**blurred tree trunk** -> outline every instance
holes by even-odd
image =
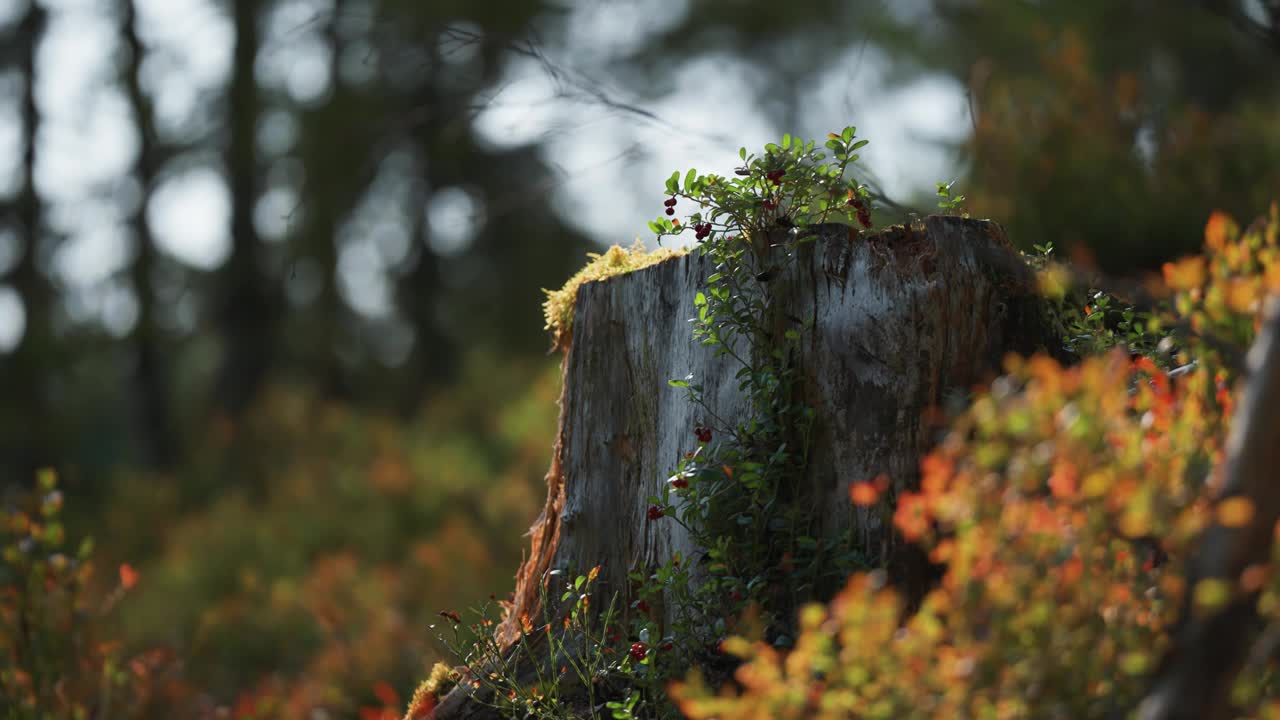
[[[142,87],[141,73],[146,51],[139,34],[136,0],[128,0],[122,4],[122,33],[130,55],[124,77],[127,95],[140,137],[139,151],[134,169],[143,197],[130,220],[135,238],[137,251],[131,272],[132,282],[140,309],[131,341],[137,356],[133,384],[135,398],[136,430],[144,461],[151,468],[162,469],[172,466],[179,453],[170,412],[167,367],[155,318],[155,299],[152,280],[156,259],[156,247],[146,211],[146,200],[154,188],[161,160],[152,104]]]
[[[1212,523],[1200,539],[1189,565],[1186,587],[1192,589],[1205,580],[1239,588],[1241,578],[1250,566],[1265,567],[1271,557],[1275,529],[1280,518],[1280,487],[1275,470],[1280,466],[1280,298],[1272,297],[1267,304],[1264,322],[1248,358],[1248,381],[1239,407],[1233,417],[1226,446],[1228,455],[1223,485],[1217,503],[1247,501],[1250,520],[1238,528]],[[1236,677],[1258,640],[1263,626],[1257,610],[1262,587],[1232,591],[1229,601],[1212,610],[1193,607],[1194,592],[1186,592],[1180,626],[1158,672],[1150,692],[1138,715],[1144,720],[1226,720],[1239,716],[1232,708],[1231,691]],[[1274,637],[1263,642],[1266,656],[1275,652]]]
[[[411,239],[413,246],[406,260],[408,267],[398,278],[397,291],[403,308],[414,331],[413,347],[406,362],[406,381],[399,410],[406,417],[418,410],[431,387],[449,381],[457,367],[456,346],[439,326],[438,312],[441,292],[441,272],[439,258],[430,246],[430,228],[425,220],[424,212],[418,212],[413,219]],[[424,203],[429,200],[429,185],[423,198]]]
[[[345,43],[337,30],[338,21],[348,9],[347,0],[337,0],[324,29],[331,49],[329,70],[332,86],[332,99],[312,114],[310,125],[314,133],[308,156],[312,168],[319,168],[319,182],[308,182],[309,198],[306,240],[310,242],[323,274],[323,281],[314,314],[317,320],[316,347],[322,349],[314,358],[320,391],[329,397],[340,400],[351,400],[351,385],[339,357],[340,336],[351,315],[339,292],[339,228],[356,203],[364,178],[356,176],[352,171],[362,165],[363,154],[351,137],[354,123],[345,122],[361,104],[355,94],[343,79],[340,66]]]
[[[439,313],[443,295],[440,259],[431,246],[431,229],[425,215],[433,190],[432,177],[446,174],[436,171],[437,155],[435,151],[440,140],[441,120],[450,116],[439,88],[439,69],[445,66],[441,57],[438,37],[431,40],[431,76],[418,100],[429,110],[420,131],[427,152],[420,209],[413,217],[412,248],[406,259],[407,266],[397,279],[397,293],[414,332],[414,343],[406,364],[407,383],[400,410],[407,415],[418,409],[431,386],[448,381],[456,368],[457,348],[440,326]]]
[[[51,411],[46,392],[54,350],[50,321],[53,289],[41,270],[40,257],[44,232],[44,207],[35,185],[40,117],[36,101],[36,55],[47,24],[47,12],[38,2],[31,2],[16,28],[17,64],[25,87],[18,105],[24,132],[24,142],[20,165],[22,187],[10,208],[23,247],[10,279],[20,296],[25,313],[25,329],[17,347],[6,357],[0,359],[0,381],[5,403],[12,409],[3,416],[13,427],[0,427],[0,461],[9,466],[15,480],[28,480],[35,468],[55,461]]]
[[[260,174],[256,149],[256,132],[260,111],[259,93],[255,75],[255,64],[259,50],[258,11],[262,4],[256,0],[233,0],[231,5],[235,39],[227,112],[228,140],[226,160],[231,198],[231,251],[219,284],[223,294],[219,317],[224,353],[217,386],[217,403],[232,417],[238,416],[254,398],[271,367],[280,309],[276,293],[258,265],[259,239],[252,219],[260,188]]]

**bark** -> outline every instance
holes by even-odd
[[[1187,588],[1194,588],[1198,582],[1213,579],[1225,581],[1233,588],[1247,567],[1269,562],[1273,533],[1280,516],[1280,485],[1276,481],[1276,468],[1280,466],[1280,299],[1269,300],[1262,330],[1247,358],[1249,383],[1228,435],[1225,479],[1219,502],[1232,498],[1246,498],[1254,508],[1251,520],[1244,527],[1211,526],[1202,537],[1189,567]],[[1139,713],[1143,720],[1217,719],[1235,717],[1229,700],[1232,683],[1258,636],[1257,600],[1261,591],[1237,592],[1231,601],[1211,613],[1194,613],[1190,604],[1191,591],[1183,611],[1183,622]]]
[[[887,473],[899,489],[916,485],[919,459],[932,442],[926,412],[997,372],[1007,352],[1031,352],[1052,345],[1032,272],[1011,249],[1001,228],[995,223],[931,216],[920,227],[898,227],[861,237],[845,226],[820,226],[816,241],[800,245],[796,260],[770,280],[782,324],[810,322],[800,360],[806,401],[816,409],[818,422],[807,472],[792,497],[824,538],[852,532],[860,551],[887,567],[909,594],[920,594],[930,578],[920,561],[896,553],[892,527],[879,511],[854,507],[848,499],[849,484]],[[630,274],[583,285],[577,296],[572,341],[563,359],[564,382],[559,429],[550,467],[546,508],[531,530],[533,548],[519,572],[513,606],[499,634],[504,643],[515,638],[521,614],[539,618],[538,593],[551,570],[569,575],[600,565],[598,587],[627,601],[629,571],[663,563],[677,552],[694,560],[702,554],[685,529],[669,519],[646,521],[647,496],[658,494],[681,454],[695,449],[693,427],[712,420],[667,381],[689,375],[704,386],[706,402],[719,418],[738,419],[749,411],[734,375],[738,367],[692,338],[693,299],[711,269],[693,253]],[[437,718],[472,716],[449,709],[467,705],[451,697],[437,712]]]

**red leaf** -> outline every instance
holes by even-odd
[[[130,590],[136,585],[140,578],[140,574],[128,563],[124,563],[119,566],[119,577],[121,585],[124,590]]]
[[[391,685],[384,681],[379,681],[374,686],[373,691],[375,695],[384,706],[397,707],[401,704],[398,694]]]

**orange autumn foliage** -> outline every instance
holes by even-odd
[[[902,620],[902,600],[879,573],[855,575],[832,603],[803,609],[800,634],[789,654],[759,642],[734,641],[725,646],[745,662],[736,674],[739,689],[711,690],[695,675],[670,689],[681,711],[693,719],[988,717],[1102,717],[1136,705],[1146,688],[1146,679],[1168,644],[1186,593],[1183,567],[1201,529],[1214,520],[1232,527],[1248,521],[1254,510],[1246,499],[1215,497],[1215,468],[1220,467],[1238,372],[1226,358],[1249,347],[1263,294],[1279,293],[1280,213],[1273,205],[1267,218],[1243,232],[1225,215],[1215,214],[1206,227],[1205,255],[1165,267],[1174,306],[1193,332],[1181,338],[1176,364],[1198,363],[1174,381],[1146,357],[1131,359],[1118,350],[1066,368],[1044,357],[1008,360],[1007,375],[954,422],[947,437],[922,463],[921,492],[900,495],[893,521],[905,538],[924,547],[946,573],[917,612]],[[1193,589],[1197,604],[1221,603],[1238,590],[1263,590],[1259,608],[1274,630],[1280,627],[1280,538],[1272,565],[1250,567],[1235,584],[1202,584]],[[1250,661],[1236,683],[1240,717],[1280,717],[1280,664],[1262,655]]]

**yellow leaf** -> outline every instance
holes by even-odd
[[[1230,584],[1219,578],[1207,578],[1196,583],[1193,593],[1194,603],[1201,610],[1212,610],[1217,608],[1229,601],[1231,593]]]
[[[1145,673],[1149,666],[1149,658],[1145,653],[1139,652],[1131,652],[1126,654],[1121,658],[1120,663],[1121,669],[1126,673],[1132,675],[1140,675]]]
[[[1165,263],[1162,269],[1165,282],[1170,288],[1182,290],[1201,287],[1206,279],[1206,268],[1204,256],[1195,256],[1180,260],[1175,263]]]
[[[1218,523],[1226,528],[1240,528],[1246,526],[1252,519],[1254,515],[1254,505],[1248,498],[1237,496],[1222,499],[1217,506],[1216,514]]]
[[[1097,498],[1106,494],[1112,483],[1110,479],[1104,474],[1100,472],[1095,472],[1088,475],[1084,480],[1082,490],[1084,495],[1089,498]]]
[[[1235,235],[1237,228],[1231,217],[1222,211],[1214,211],[1207,222],[1205,230],[1205,237],[1206,245],[1212,250],[1223,250],[1231,236]]]
[[[1232,311],[1239,313],[1247,313],[1252,312],[1256,309],[1259,298],[1259,288],[1252,278],[1237,278],[1231,281],[1227,289],[1227,302]]]

